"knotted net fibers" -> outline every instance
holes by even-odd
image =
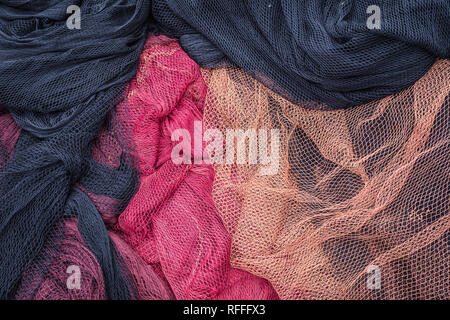
[[[279,148],[279,168],[274,174],[260,175],[264,163],[250,164],[249,158],[242,164],[214,163],[213,200],[232,238],[231,265],[268,279],[282,299],[450,299],[450,293],[450,219],[449,210],[450,66],[449,60],[439,60],[420,80],[407,89],[383,99],[349,109],[334,111],[308,110],[301,105],[294,105],[237,68],[225,68],[202,71],[208,88],[204,117],[204,128],[218,129],[225,135],[226,129],[257,130],[267,129],[269,154]],[[271,145],[271,129],[279,129],[279,139]]]
[[[90,146],[105,121],[107,113],[120,101],[127,84],[136,74],[140,54],[146,38],[150,2],[141,0],[123,1],[114,0],[94,1],[2,1],[0,12],[0,102],[22,129],[11,157],[0,169],[0,299],[12,298],[27,268],[39,255],[48,240],[64,247],[64,228],[57,228],[57,224],[64,226],[61,219],[76,218],[79,232],[86,246],[95,257],[102,271],[106,297],[112,299],[126,299],[138,297],[130,275],[110,238],[98,211],[83,189],[115,201],[117,210],[109,212],[116,215],[122,211],[136,190],[138,181],[133,159],[127,152],[122,152],[120,168],[112,168],[92,160]],[[71,5],[78,5],[84,17],[82,30],[71,30],[65,25],[69,15],[66,10]],[[54,272],[52,261],[46,261],[39,272],[45,275],[47,266],[50,275]],[[61,233],[50,240],[55,232]]]
[[[373,0],[306,0],[302,1],[280,0],[241,1],[227,0],[192,1],[178,0],[153,0],[152,5],[152,14],[163,32],[178,37],[183,48],[196,62],[205,67],[218,67],[233,63],[289,101],[311,109],[336,109],[363,104],[398,92],[410,86],[427,72],[437,57],[450,58],[450,4],[448,0],[401,0],[395,1]]]

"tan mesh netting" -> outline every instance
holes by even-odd
[[[449,114],[450,64],[448,60],[440,60],[412,87],[392,96],[359,107],[335,111],[312,111],[290,103],[263,86],[239,69],[229,68],[202,71],[208,86],[204,123],[205,128],[217,128],[224,132],[228,129],[280,129],[279,155],[280,161],[278,174],[264,176],[258,175],[259,165],[237,165],[215,164],[214,200],[226,227],[232,236],[231,265],[249,271],[270,281],[282,299],[448,299],[450,295],[449,266],[450,221],[449,208]],[[368,283],[375,274],[381,278],[381,287],[371,287]]]

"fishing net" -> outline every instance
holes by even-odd
[[[305,108],[316,109],[335,109],[358,105],[396,93],[410,86],[430,68],[436,57],[450,58],[450,4],[448,0],[404,0],[394,1],[372,0],[306,0],[302,1],[282,0],[239,1],[227,0],[194,1],[178,0],[153,0],[152,5],[152,14],[162,32],[179,37],[181,45],[192,58],[204,67],[219,67],[233,63],[286,99]]]
[[[23,276],[34,261],[42,261],[38,273],[51,276],[61,268],[70,252],[65,251],[65,235],[63,219],[76,218],[78,230],[85,245],[94,256],[101,269],[102,278],[97,278],[98,272],[90,262],[86,261],[86,272],[97,280],[88,281],[95,287],[104,282],[104,296],[110,299],[129,299],[137,297],[136,289],[124,262],[111,241],[99,212],[84,190],[117,202],[117,208],[124,208],[137,188],[138,176],[126,147],[126,139],[122,140],[121,166],[114,168],[95,161],[91,156],[91,145],[106,120],[106,116],[121,99],[128,82],[135,76],[141,51],[147,36],[149,1],[135,0],[126,2],[114,0],[94,1],[2,1],[0,8],[0,103],[10,114],[22,130],[12,153],[6,148],[10,158],[0,169],[0,299],[13,298]],[[81,30],[68,29],[66,23],[70,16],[66,11],[70,5],[78,5],[83,16]],[[23,282],[22,290],[25,295],[37,285],[32,281]],[[53,293],[44,282],[36,296],[45,296]],[[14,137],[15,132],[5,128],[1,135],[7,139]],[[81,250],[73,259],[82,262],[88,253]],[[94,291],[86,289],[92,297],[102,297],[102,288]],[[74,241],[72,248],[79,246],[79,241],[68,231],[67,236]],[[51,262],[59,247],[62,261]],[[30,269],[31,278],[40,280],[34,277],[34,269]],[[49,254],[41,259],[42,250]]]
[[[449,4],[446,0],[380,2],[382,29],[366,27],[368,1],[272,1],[229,3],[225,1],[131,0],[78,0],[48,1],[4,0],[0,5],[0,232],[0,299],[317,299],[449,299],[449,114],[450,62],[435,57],[448,57]],[[247,141],[260,152],[256,162],[239,153],[243,140],[232,146],[215,142],[213,152],[202,134],[210,129],[250,131]],[[237,152],[238,163],[211,163],[223,146]],[[80,30],[68,28],[68,6],[79,6],[82,17]],[[177,36],[181,44],[164,36],[147,36],[151,5],[155,31]],[[252,128],[259,143],[252,145]],[[194,60],[203,65],[217,70],[201,69]]]
[[[212,201],[211,190],[213,179],[212,167],[204,164],[175,164],[171,156],[172,150],[178,142],[172,140],[172,133],[176,130],[184,129],[193,135],[195,122],[201,123],[206,89],[199,66],[187,56],[176,41],[162,36],[149,38],[141,56],[141,63],[137,76],[132,82],[126,98],[116,109],[117,118],[125,117],[127,121],[119,122],[124,128],[115,131],[129,135],[134,143],[139,170],[141,173],[139,189],[125,210],[119,217],[117,223],[110,221],[110,226],[124,238],[148,264],[155,266],[164,276],[177,299],[265,299],[277,297],[269,283],[265,280],[243,271],[231,268],[229,263],[230,245],[230,237],[227,233]],[[110,156],[109,161],[113,163],[118,161],[108,149],[114,143],[102,143],[103,153]],[[186,154],[186,158],[194,160],[194,156]]]
[[[176,41],[163,37],[150,36],[140,57],[140,64],[136,77],[132,80],[118,105],[106,114],[95,138],[88,145],[85,173],[74,184],[68,202],[68,212],[56,219],[44,237],[43,243],[7,296],[14,299],[105,299],[109,298],[164,299],[273,299],[279,298],[267,280],[229,266],[230,240],[211,198],[213,175],[212,167],[207,165],[178,165],[171,161],[171,153],[175,143],[170,138],[174,130],[184,128],[192,129],[196,119],[201,124],[206,89],[199,66],[183,52]],[[21,154],[46,139],[38,139],[20,128],[6,110],[2,110],[0,144],[1,152],[0,173],[5,175]],[[120,296],[109,296],[107,280],[120,275],[126,287]],[[74,269],[80,275],[78,287],[70,286]],[[83,200],[83,205],[71,201],[74,196]],[[138,186],[138,191],[129,204],[129,194],[136,192]],[[87,214],[95,215],[88,224]],[[9,254],[19,255],[20,251],[11,250]],[[15,235],[10,241],[19,241],[19,236]],[[37,227],[29,224],[30,230]],[[33,210],[44,210],[38,206]]]
[[[259,140],[262,130],[267,130],[269,154],[278,150],[278,165],[262,175],[260,170],[271,165],[260,160],[253,165],[247,156],[243,164],[214,163],[213,200],[232,238],[231,265],[269,280],[282,299],[446,299],[450,298],[449,255],[450,233],[449,197],[450,61],[440,59],[421,79],[407,89],[383,99],[349,109],[334,111],[307,110],[300,105],[294,105],[252,78],[239,68],[226,68],[202,71],[208,88],[204,117],[204,128],[219,129],[225,137],[226,129],[255,129]],[[270,131],[279,129],[279,138],[272,141]],[[251,142],[247,136],[247,151]],[[232,151],[238,152],[236,143]]]
[[[93,254],[87,247],[78,230],[78,223],[76,219],[68,217],[60,220],[54,225],[50,234],[39,254],[27,268],[14,295],[13,299],[24,300],[95,300],[106,299],[105,288],[101,267]],[[122,267],[126,267],[137,293],[136,298],[147,300],[160,300],[175,299],[169,286],[162,276],[155,272],[152,266],[148,264],[122,239],[114,231],[109,231],[109,235],[123,262]],[[1,150],[5,150],[0,167],[10,159],[16,142],[21,130],[9,114],[5,113],[0,116],[1,131],[0,144]],[[110,222],[112,217],[116,217],[116,214],[110,214],[116,209],[113,204],[117,205],[118,201],[108,197],[101,197],[86,191],[98,207],[103,209],[105,213],[103,217],[106,222]],[[74,288],[67,284],[73,267],[79,269],[80,279],[79,287]],[[100,145],[107,133],[112,134],[111,125],[116,120],[110,120],[102,129],[102,135],[96,140],[95,145]],[[116,139],[115,149],[110,148],[107,155],[110,159],[112,154],[120,155],[123,150],[118,147]],[[100,159],[97,152],[97,158]]]
[[[97,258],[85,242],[78,229],[78,220],[74,217],[64,217],[57,220],[51,229],[41,249],[37,255],[28,265],[13,293],[9,298],[21,300],[98,300],[107,298],[105,282],[102,269]],[[99,186],[94,190],[100,194],[88,191],[84,186],[77,184],[76,189],[81,190],[89,196],[106,222],[115,221],[118,213],[122,211],[121,206],[122,202],[119,197],[121,191],[119,186],[130,186],[119,182],[115,179],[129,179],[125,173],[131,170],[123,170],[124,163],[132,164],[131,160],[127,162],[123,162],[123,157],[131,158],[129,154],[130,149],[126,136],[117,131],[119,121],[113,109],[108,115],[107,119],[93,145],[92,150],[92,157],[98,167],[104,164],[103,171],[97,171],[94,181],[102,181],[104,190],[111,186],[115,186],[120,191],[115,194],[104,195]],[[148,264],[122,239],[114,232],[110,230],[107,235],[111,238],[114,254],[117,254],[120,268],[128,274],[127,285],[132,289],[133,298],[150,300],[173,299],[174,295],[164,278]],[[22,130],[6,110],[0,108],[0,170],[7,166],[20,144],[16,145]],[[71,276],[76,269],[79,274],[79,286],[71,286]],[[103,159],[118,159],[116,165]],[[87,182],[82,185],[90,186]],[[101,240],[101,237],[93,240]]]
[[[20,134],[21,130],[16,124],[13,118],[4,110],[3,111],[0,105],[0,129],[1,127],[0,134],[0,171],[4,165],[8,162],[12,155],[14,147]]]
[[[36,258],[25,271],[14,297],[18,300],[102,300],[106,299],[105,287],[102,270],[96,258],[84,242],[78,230],[78,223],[75,218],[67,218],[59,221],[54,227],[45,245]],[[173,294],[165,281],[146,263],[114,232],[108,233],[120,255],[124,265],[128,270],[137,294],[136,298],[146,300],[162,300],[173,299]],[[72,275],[78,272],[80,276],[78,286]]]

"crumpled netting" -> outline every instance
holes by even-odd
[[[100,266],[91,253],[84,245],[72,217],[66,221],[60,220],[55,226],[43,248],[35,259],[27,268],[15,293],[15,299],[39,300],[44,299],[105,299],[103,278]],[[0,118],[0,150],[4,151],[0,160],[0,168],[10,160],[21,130],[12,117],[4,111]],[[77,265],[82,271],[82,284],[79,290],[69,290],[66,283],[68,277],[67,268],[71,265]]]
[[[2,167],[8,162],[12,155],[14,147],[21,132],[21,128],[17,126],[14,120],[6,111],[2,110],[0,105],[0,166],[0,170],[2,170]]]
[[[270,88],[290,101],[312,109],[334,109],[363,104],[398,92],[410,86],[428,71],[436,57],[450,58],[450,2],[446,0],[398,0],[394,1],[374,0],[277,0],[240,1],[230,0],[188,1],[184,0],[153,0],[152,5],[152,14],[162,31],[170,35],[179,37],[182,47],[196,62],[205,67],[218,67],[233,63]],[[378,6],[380,13],[380,28],[369,29],[367,22],[373,22],[373,6]]]
[[[145,262],[152,266],[164,276],[177,299],[274,299],[278,296],[268,282],[247,272],[230,267],[229,258],[231,241],[212,201],[211,192],[213,173],[211,166],[191,164],[174,164],[171,158],[171,152],[177,141],[171,141],[171,134],[176,129],[187,129],[193,135],[194,120],[201,121],[206,88],[198,65],[185,54],[176,41],[163,37],[149,37],[141,57],[141,62],[137,76],[132,82],[126,98],[116,109],[116,119],[127,119],[116,123],[122,129],[114,131],[128,136],[133,140],[141,176],[139,189],[117,221],[108,217],[104,220],[132,246]],[[95,145],[94,155],[99,160],[104,153],[103,161],[118,166],[118,155],[109,151],[116,143],[104,135],[100,139],[101,143]],[[101,214],[108,212],[98,207]]]
[[[64,218],[56,224],[43,248],[33,262],[27,268],[23,276],[15,295],[15,299],[22,300],[63,300],[76,299],[97,300],[106,298],[102,271],[95,257],[85,245],[77,229],[77,222],[75,218],[68,218],[65,222]],[[70,275],[67,271],[71,265],[79,268],[80,272],[80,289],[69,289],[67,282]]]
[[[115,202],[116,211],[111,210],[112,215],[120,213],[134,194],[138,184],[138,176],[131,155],[127,154],[126,139],[120,140],[122,151],[119,168],[109,167],[92,159],[90,146],[106,120],[106,116],[121,99],[129,81],[135,76],[141,51],[147,37],[149,6],[149,0],[75,0],[28,1],[24,0],[4,0],[0,5],[0,103],[22,129],[11,158],[0,170],[0,299],[12,298],[26,269],[40,254],[52,236],[61,220],[68,217],[76,217],[80,234],[102,269],[106,297],[110,299],[128,299],[137,297],[136,289],[125,265],[112,243],[98,210],[88,196],[88,192]],[[82,17],[81,30],[70,30],[65,23],[70,16],[66,9],[71,5],[79,5]],[[41,264],[52,272],[53,263]],[[10,134],[5,128],[2,135]]]
[[[106,299],[104,280],[101,268],[98,262],[83,240],[78,230],[78,223],[76,218],[67,217],[58,221],[54,226],[42,249],[24,273],[13,299],[24,300],[95,300]],[[109,231],[109,235],[123,263],[123,267],[127,268],[137,294],[136,298],[146,300],[165,300],[175,298],[170,288],[166,281],[148,264],[122,239],[113,231]],[[10,160],[21,129],[10,115],[5,112],[0,117],[0,148],[4,156],[0,158],[0,168]],[[79,268],[81,277],[80,288],[76,289],[69,289],[67,282],[69,275],[67,271],[69,266],[75,266]],[[99,207],[109,212],[116,209],[113,205],[105,207],[104,204],[118,203],[118,201],[108,197],[100,197],[92,193],[88,193]],[[114,132],[110,127],[114,120],[110,120],[103,128],[101,138],[99,137],[96,144],[104,138],[108,131],[110,135]],[[118,155],[120,149],[116,144],[114,149],[108,150]],[[115,213],[104,216],[105,221],[109,222],[108,216],[116,217]]]
[[[158,268],[156,268],[142,259],[130,245],[118,234],[110,230],[109,235],[121,256],[133,280],[137,293],[139,299],[144,300],[169,300],[176,299],[169,285],[163,275]]]
[[[25,272],[15,295],[15,299],[22,300],[106,300],[105,287],[101,268],[95,257],[85,244],[78,231],[76,218],[68,218],[58,221],[48,240],[37,257]],[[138,299],[149,300],[162,300],[173,299],[173,295],[164,279],[157,275],[150,265],[144,262],[128,244],[115,233],[110,230],[109,235],[122,259],[128,269],[136,289]],[[77,266],[80,271],[80,287],[76,289],[70,289],[67,284],[70,274],[66,272],[70,266]]]
[[[450,298],[449,261],[450,226],[449,203],[449,160],[450,64],[448,60],[438,60],[426,75],[409,88],[386,98],[353,108],[336,111],[307,110],[300,105],[294,105],[260,84],[240,69],[230,68],[202,71],[208,88],[204,117],[204,128],[218,128],[225,134],[225,129],[280,129],[279,151],[280,164],[278,174],[261,176],[257,172],[263,165],[236,165],[214,164],[215,178],[213,188],[213,198],[226,227],[232,238],[231,265],[268,279],[282,299],[446,299]],[[368,286],[376,266],[381,276],[381,288]]]

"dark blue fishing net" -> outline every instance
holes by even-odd
[[[232,62],[273,90],[292,101],[314,109],[336,109],[362,104],[397,92],[410,86],[428,70],[437,57],[450,57],[450,2],[446,0],[403,0],[395,1],[385,0],[307,0],[303,1],[281,0],[236,1],[232,0],[156,0],[152,2],[152,14],[164,33],[179,37],[182,46],[194,60],[206,67],[218,67]],[[379,7],[379,20],[375,15],[373,4]]]
[[[12,158],[0,169],[0,298],[4,299],[12,296],[26,268],[37,256],[58,221],[66,217],[77,217],[80,234],[102,268],[107,298],[113,299],[135,298],[135,293],[122,262],[109,238],[103,221],[96,207],[85,192],[107,198],[115,199],[118,214],[127,205],[137,187],[137,174],[132,165],[132,159],[123,153],[120,166],[116,168],[95,162],[91,155],[92,142],[105,122],[106,116],[120,100],[128,82],[136,74],[140,54],[146,38],[150,2],[143,0],[97,0],[29,1],[7,0],[0,3],[0,104],[7,109],[23,130],[18,140]],[[72,5],[79,5],[81,17],[80,29],[69,29],[66,23],[70,15],[66,9]]]

